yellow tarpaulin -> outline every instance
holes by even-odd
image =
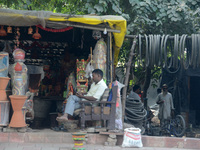
[[[127,25],[126,21],[123,17],[119,16],[114,16],[110,15],[106,16],[94,16],[84,15],[82,16],[76,16],[68,18],[66,16],[60,17],[62,16],[51,16],[49,19],[49,21],[66,21],[75,22],[92,25],[96,25],[104,23],[108,23],[111,29],[116,29],[120,30],[120,33],[117,33],[113,32],[115,44],[114,47],[115,52],[114,61],[114,65],[117,65],[119,52],[120,52],[120,49],[123,43],[126,32],[126,25]]]

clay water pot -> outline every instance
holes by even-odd
[[[8,101],[7,97],[6,90],[5,90],[7,86],[10,79],[11,78],[5,77],[0,77],[0,101]]]
[[[24,116],[22,110],[23,104],[24,106],[25,101],[27,98],[26,96],[22,95],[12,95],[8,96],[10,97],[13,110],[13,113],[10,124],[8,125],[11,127],[15,127],[17,128],[21,127],[25,127],[26,125]]]
[[[0,77],[0,90],[5,90],[7,86],[10,79],[11,78],[5,77]]]

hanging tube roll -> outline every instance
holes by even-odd
[[[138,50],[138,67],[144,66],[152,68],[152,67],[156,66],[160,66],[164,68],[170,73],[177,73],[182,65],[184,69],[188,69],[189,67],[193,67],[194,69],[200,67],[200,34],[191,34],[193,35],[189,36],[186,34],[181,35],[175,34],[174,36],[166,35],[155,35],[149,34],[151,35],[139,35]],[[143,42],[142,38],[144,38]],[[142,45],[144,44],[145,46]]]
[[[146,46],[146,53],[145,62],[147,68],[149,65],[149,46],[148,37],[145,33]]]
[[[162,35],[162,37],[160,47],[160,54],[159,58],[160,56],[159,66],[163,66],[164,67],[163,59],[164,57],[164,51],[163,47],[164,43],[165,35]]]
[[[197,43],[198,47],[197,46],[198,53],[198,58],[197,56],[198,63],[197,67],[199,67],[200,63],[200,35],[198,34],[197,36],[198,38],[197,42],[198,40],[198,45]]]
[[[182,40],[181,41],[180,47],[178,47],[182,50],[180,50],[181,54],[180,57],[181,55],[181,63],[186,71],[189,67],[189,55],[188,50],[185,46],[185,44],[187,36],[186,34],[185,34],[181,36]],[[185,55],[186,53],[186,57]]]
[[[178,61],[179,47],[179,35],[177,34],[175,34],[174,41],[174,56],[172,57],[173,59],[173,68],[178,68]]]
[[[142,47],[141,49],[142,41],[140,33],[138,37],[139,38],[138,42],[139,40],[139,53],[138,66],[142,65],[143,67],[142,60]]]
[[[153,66],[153,62],[152,55],[153,57],[152,50],[153,46],[151,45],[153,45],[152,40],[153,42],[153,35],[149,35],[149,59],[150,63],[149,66],[152,67]]]

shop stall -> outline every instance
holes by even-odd
[[[104,73],[104,80],[108,85],[112,82],[114,73],[114,67],[117,63],[119,51],[124,39],[126,28],[126,20],[120,16],[102,16],[76,15],[56,14],[51,12],[39,11],[26,11],[6,9],[0,9],[0,51],[9,56],[9,69],[7,66],[8,74],[4,76],[11,79],[8,84],[6,89],[8,97],[9,95],[27,96],[25,103],[22,107],[22,113],[26,122],[31,124],[36,128],[51,126],[55,125],[55,119],[54,115],[63,111],[63,104],[66,100],[67,97],[77,91],[87,92],[90,85],[90,75],[91,67],[102,69]],[[12,109],[10,114],[14,114]]]

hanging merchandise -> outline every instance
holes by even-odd
[[[93,30],[93,32],[92,37],[96,40],[100,39],[101,37],[101,32],[96,30]]]
[[[17,28],[17,32],[16,32],[19,37],[20,35],[20,30],[18,26]]]
[[[7,52],[0,52],[0,77],[7,77],[8,75],[9,60],[9,56]]]
[[[102,70],[104,74],[103,79],[106,80],[106,57],[107,53],[106,51],[107,47],[105,42],[104,41],[102,37],[100,40],[98,40],[95,46],[95,48],[93,52],[93,60],[92,64],[94,67],[94,69],[100,69]]]
[[[92,71],[94,70],[94,66],[93,68],[91,61],[92,62],[91,60],[87,65],[86,68],[85,73],[86,71],[85,77],[87,78],[91,77],[89,78],[92,78]]]
[[[12,33],[12,27],[8,26],[7,29],[7,33]]]
[[[13,65],[11,70],[10,71],[11,76],[12,80],[12,87],[13,85],[12,91],[13,95],[25,95],[25,94],[27,90],[27,68],[25,64],[22,62],[26,61],[24,60],[25,56],[25,52],[21,49],[15,49],[13,53],[13,55],[15,62]]]
[[[107,29],[105,28],[103,33],[106,34],[107,34]]]
[[[15,27],[15,42],[14,40],[15,44],[14,49],[18,48],[20,43],[19,41],[20,35],[20,31],[18,30],[21,30],[17,27],[16,29]]]
[[[73,27],[69,27],[62,29],[56,29],[48,28],[44,28],[40,25],[36,25],[36,27],[38,27],[43,30],[50,32],[63,32],[73,29]]]
[[[0,36],[6,36],[7,34],[4,28],[3,27],[2,25],[0,31]]]
[[[30,26],[28,29],[28,34],[33,34],[33,28]]]
[[[36,27],[36,33],[34,33],[32,37],[35,39],[40,39],[41,37],[40,33],[38,33],[38,27]]]

